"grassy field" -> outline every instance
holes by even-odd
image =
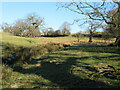
[[[82,38],[80,43],[76,42],[76,38],[68,37],[50,38],[44,37],[28,38],[13,36],[3,33],[2,42],[17,45],[25,46],[27,47],[41,44],[50,42],[72,44],[72,45],[68,47],[64,47],[62,50],[48,53],[45,55],[40,57],[34,58],[33,59],[29,64],[25,64],[22,66],[8,67],[4,65],[3,66],[2,74],[3,78],[2,85],[3,88],[50,88],[89,88],[103,88],[107,87],[109,88],[113,87],[118,88],[120,85],[120,48],[118,47],[109,47],[105,45],[105,44],[113,42],[112,40],[110,41],[106,41],[98,39],[94,39],[94,43],[87,43],[87,38]],[[31,42],[27,41],[30,40]]]
[[[77,40],[75,39],[77,38],[69,37],[57,37],[59,38],[53,37],[55,38],[51,37],[41,37],[27,38],[23,37],[13,36],[9,34],[1,32],[0,33],[0,37],[1,35],[0,39],[2,43],[7,43],[18,46],[22,46],[27,47],[37,45],[44,44],[52,42],[55,43],[53,42],[58,43],[65,43],[69,44]]]
[[[23,37],[13,36],[9,34],[1,32],[0,33],[0,37],[1,35],[0,39],[2,43],[9,43],[13,45],[22,46],[28,47],[31,46],[42,44],[50,43],[51,42],[56,43],[71,44],[77,43],[77,38],[69,36],[67,37],[41,37],[27,38]],[[106,43],[110,43],[114,42],[114,39],[110,40],[104,40],[99,38],[95,38],[94,37],[93,42],[98,43],[103,43],[101,44]],[[80,40],[82,42],[88,42],[88,38],[86,37],[81,37]]]

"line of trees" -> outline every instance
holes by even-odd
[[[60,28],[59,30],[55,30],[54,32],[53,28],[47,28],[42,30],[42,36],[51,37],[63,36],[67,36],[70,35],[70,29],[71,31],[70,26],[71,25],[67,22],[64,22]]]
[[[61,25],[60,30],[58,30],[54,31],[53,28],[44,28],[44,18],[42,18],[35,14],[31,14],[29,15],[24,19],[20,19],[18,20],[13,24],[12,25],[5,23],[2,25],[2,29],[4,32],[11,33],[12,35],[24,37],[31,37],[46,36],[50,37],[57,36],[66,36],[70,35],[70,26],[68,22],[64,22],[62,26]]]

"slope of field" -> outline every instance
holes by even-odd
[[[51,43],[49,42],[55,43],[70,44],[78,43],[77,40],[77,38],[71,36],[63,37],[38,37],[30,38],[24,37],[14,36],[7,33],[1,32],[0,33],[0,37],[1,35],[0,40],[4,43],[8,43],[13,45],[22,46],[28,47],[31,46],[42,44]],[[98,38],[93,38],[93,42],[98,43],[106,43],[104,44],[109,43],[115,42],[114,41],[114,39],[110,40],[105,40]],[[80,37],[80,42],[88,42],[88,37]]]
[[[2,32],[0,34],[2,36],[1,39],[3,43],[8,43],[13,45],[22,46],[28,47],[29,46],[33,46],[33,45],[46,43],[45,40],[41,39],[42,40],[38,40],[34,38],[30,38],[22,37],[14,36],[10,34]]]
[[[24,37],[14,36],[7,33],[1,32],[0,33],[0,37],[1,35],[0,39],[3,43],[7,43],[19,46],[23,46],[27,47],[36,45],[40,44],[44,44],[52,42],[55,43],[64,43],[69,44],[77,40],[75,39],[77,38],[69,37],[38,37],[30,38]]]

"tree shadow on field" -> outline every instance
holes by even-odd
[[[77,50],[86,52],[90,52],[101,53],[109,53],[120,54],[120,47],[114,47],[103,45],[80,45],[76,46],[66,47],[65,50]]]
[[[45,56],[39,59],[32,61],[31,65],[32,64],[37,64],[39,60],[40,61],[40,65],[38,66],[33,67],[26,69],[22,67],[14,67],[13,70],[19,72],[23,74],[35,74],[39,76],[41,76],[46,79],[52,82],[53,84],[54,82],[53,87],[55,87],[59,86],[61,88],[96,88],[109,87],[107,88],[114,87],[103,82],[95,80],[91,80],[89,77],[85,78],[83,78],[74,74],[73,75],[72,69],[73,67],[71,66],[75,66],[79,63],[80,63],[81,64],[77,66],[80,67],[81,67],[88,70],[96,73],[98,71],[95,68],[91,67],[86,63],[80,62],[83,60],[87,60],[85,59],[91,58],[89,56],[81,57],[74,56],[73,54],[66,54],[58,52],[58,53],[55,54],[57,55],[54,55],[55,53],[48,55]],[[73,46],[71,47],[66,47],[65,50],[79,50],[83,49],[81,50],[88,52],[86,51],[91,52],[97,52],[93,49],[90,49],[90,51],[87,49],[93,46],[87,47],[89,46]],[[98,48],[98,52],[101,52],[99,48],[105,48],[101,46],[98,47],[96,46]],[[64,57],[59,57],[62,56],[63,55],[66,55],[65,59]],[[41,83],[37,83],[37,82],[35,83],[39,85]],[[60,62],[60,61],[64,59],[64,61]],[[95,57],[93,58],[97,58],[99,57]],[[85,72],[83,71],[81,70],[81,72]],[[41,87],[37,87],[35,88],[39,88]],[[58,60],[55,62],[53,61]],[[58,56],[59,54],[60,56]],[[103,58],[105,58],[104,56]],[[79,60],[79,62],[77,61]],[[115,51],[114,52],[115,54]],[[70,57],[67,57],[68,56]]]
[[[79,76],[73,74],[71,69],[73,65],[77,65],[78,61],[76,60],[83,60],[87,58],[85,57],[80,57],[82,58],[74,57],[70,57],[66,58],[64,62],[61,62],[57,64],[57,62],[49,62],[56,58],[62,59],[59,57],[47,56],[44,58],[39,59],[41,60],[40,66],[33,67],[28,69],[25,69],[21,67],[16,67],[12,70],[19,72],[23,74],[35,74],[39,76],[41,76],[46,79],[50,81],[61,88],[96,88],[109,87],[113,87],[103,82],[99,81],[91,80],[88,78],[86,78],[84,79]],[[84,66],[89,64],[85,63],[79,62],[81,65],[78,66],[81,67],[82,67],[91,71],[97,72],[96,71],[95,69],[88,66]],[[49,59],[49,61],[44,61],[47,59]],[[36,81],[36,84],[40,84],[41,83],[37,83]],[[55,86],[53,85],[53,87],[57,87]],[[69,56],[71,56],[70,53]],[[41,87],[36,87],[39,88]],[[33,83],[35,84],[35,82]]]

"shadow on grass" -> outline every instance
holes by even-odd
[[[14,70],[15,71],[25,74],[35,74],[39,76],[41,76],[46,79],[51,81],[53,83],[58,84],[56,85],[62,88],[95,88],[108,87],[112,87],[108,85],[103,82],[92,80],[91,80],[88,78],[86,78],[84,79],[78,76],[73,74],[71,68],[72,65],[76,65],[77,61],[75,60],[79,59],[74,57],[70,57],[65,60],[67,61],[60,64],[52,63],[49,62],[45,63],[41,63],[41,66],[37,67],[29,68],[30,69],[25,69],[21,67],[15,67]],[[97,72],[98,71],[93,68],[88,66],[83,66],[87,64],[86,63],[80,63],[83,65],[78,67],[82,67],[91,71]],[[36,87],[39,88],[41,87]]]
[[[78,45],[80,46],[76,46],[66,47],[65,50],[78,50],[86,52],[90,52],[101,53],[111,53],[120,54],[120,47],[113,47],[102,45]]]
[[[73,74],[72,69],[71,71],[72,66],[76,66],[81,67],[90,71],[95,72],[93,73],[99,72],[94,68],[89,66],[89,64],[81,62],[78,62],[78,60],[85,60],[91,57],[87,56],[83,57],[74,57],[74,55],[69,54],[58,53],[58,55],[60,54],[60,56],[64,55],[68,56],[67,55],[70,57],[62,58],[64,57],[54,56],[49,56],[49,55],[45,57],[43,57],[39,59],[34,59],[34,61],[30,64],[37,64],[39,60],[40,62],[41,60],[40,66],[30,67],[32,68],[25,69],[22,67],[14,67],[13,70],[19,72],[23,74],[35,74],[39,76],[41,76],[46,79],[52,82],[53,84],[54,82],[56,86],[53,85],[53,87],[55,87],[59,86],[61,88],[98,88],[107,87],[111,88],[109,87],[115,87],[113,86],[112,86],[100,81],[90,79],[89,77],[85,78],[87,77],[84,78],[84,75],[77,75]],[[105,48],[107,47],[100,46],[96,46],[97,48],[97,50],[93,49],[93,47],[92,46],[88,47],[90,46],[73,46],[71,47],[67,47],[66,50],[80,50],[88,52],[102,52],[101,49],[101,48]],[[55,62],[49,62],[55,59],[58,59],[58,61],[64,59],[64,61],[59,63]],[[100,57],[95,56],[93,57],[99,59],[103,58],[107,58],[105,57]],[[114,51],[117,49],[114,49],[112,53],[116,53],[118,54],[119,52]],[[107,53],[111,53],[109,50],[107,51],[105,52]],[[114,56],[109,56],[112,57],[116,57],[116,55],[112,55]],[[37,82],[35,83],[39,85],[41,83],[37,83]],[[76,65],[79,63],[80,63],[80,65]],[[83,72],[82,69],[81,72]],[[53,55],[55,54],[54,52]],[[36,87],[39,88],[41,87]],[[45,85],[44,83],[43,85]],[[95,46],[94,47],[95,49]],[[46,61],[47,60],[49,61]]]

